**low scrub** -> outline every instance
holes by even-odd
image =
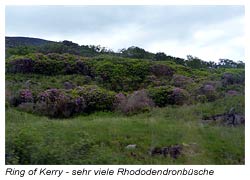
[[[113,109],[113,105],[115,98],[115,93],[111,91],[106,90],[94,85],[88,85],[84,86],[80,86],[68,92],[72,97],[79,97],[84,99],[86,103],[86,108],[85,112],[102,111],[109,111]]]
[[[161,87],[157,87],[148,89],[149,95],[153,100],[156,105],[160,107],[163,107],[169,104],[170,105],[182,105],[186,103],[188,103],[189,97],[190,96],[188,92],[185,90],[180,88],[169,86],[159,86]]]
[[[36,104],[36,109],[35,107],[36,112],[42,114],[42,115],[46,115],[50,117],[61,117],[66,118],[78,113],[84,112],[86,107],[86,104],[84,99],[79,97],[80,98],[73,98],[69,96],[62,91],[57,89],[50,89],[43,92],[38,95],[38,100]]]
[[[136,91],[126,97],[122,94],[118,94],[116,97],[117,102],[118,101],[117,105],[117,109],[124,113],[125,114],[129,115],[130,114],[135,114],[140,112],[144,112],[150,110],[154,105],[154,104],[151,98],[150,98],[145,90],[138,90],[140,91]]]

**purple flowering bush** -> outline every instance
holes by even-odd
[[[33,73],[34,71],[35,61],[31,59],[27,58],[20,58],[22,59],[18,59],[10,62],[6,64],[6,71],[10,73]]]
[[[233,90],[228,90],[226,93],[227,96],[235,96],[241,94],[237,91]]]
[[[127,102],[127,98],[123,93],[119,93],[115,95],[115,99],[113,105],[115,110],[116,109],[120,109],[121,107],[120,106],[124,103],[125,103],[126,100]]]
[[[174,73],[174,70],[171,68],[165,65],[157,64],[153,65],[150,67],[150,72],[154,75],[158,77],[161,76],[167,76],[172,77]]]
[[[217,99],[219,95],[218,92],[217,92],[215,87],[211,84],[204,84],[200,89],[200,93],[201,95],[205,95],[207,100],[210,102],[215,100]]]
[[[181,75],[174,75],[173,78],[173,85],[177,87],[185,88],[188,84],[194,83],[194,82],[192,78]]]
[[[33,102],[33,97],[32,92],[28,89],[24,89],[20,91],[19,94],[20,102],[22,103]]]
[[[223,85],[226,86],[234,84],[244,84],[245,82],[245,73],[243,72],[241,73],[234,74],[232,73],[224,73],[221,78],[221,80]]]
[[[182,105],[188,102],[190,94],[185,90],[177,87],[175,87],[172,91],[172,92],[168,97],[168,102],[169,104]]]
[[[20,90],[17,94],[11,94],[9,98],[8,96],[9,102],[10,100],[10,105],[15,106],[17,106],[23,103],[32,103],[34,100],[32,92],[28,89],[24,89]]]
[[[48,89],[38,95],[38,100],[36,104],[36,110],[38,113],[52,117],[59,117],[66,118],[78,113],[84,112],[84,111],[86,107],[85,100],[82,98],[73,98],[68,95],[64,92],[58,89]]]
[[[150,98],[145,90],[138,90],[140,91],[135,91],[126,98],[124,95],[120,94],[118,95],[120,100],[120,102],[116,108],[125,114],[133,114],[150,110],[154,105],[154,104],[151,98]]]

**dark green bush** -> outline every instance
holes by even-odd
[[[140,88],[147,75],[149,75],[149,69],[150,65],[149,63],[142,60],[124,59],[106,59],[104,60],[92,61],[92,65],[90,66],[94,69],[94,73],[96,77],[96,80],[106,88],[117,92],[122,91],[131,91],[136,90]]]
[[[189,102],[189,94],[186,90],[179,88],[168,86],[158,86],[160,87],[150,88],[148,89],[149,95],[157,106],[162,107],[166,106],[167,104],[174,105],[182,105]]]
[[[68,92],[70,93],[70,95],[74,97],[74,96],[83,98],[85,100],[86,104],[86,112],[101,111],[109,111],[113,109],[113,105],[115,98],[115,93],[111,91],[106,90],[94,85],[84,85],[86,86],[81,86]]]
[[[169,105],[169,97],[172,93],[173,89],[173,87],[169,86],[158,86],[160,87],[149,88],[148,91],[149,95],[153,100],[156,106],[163,107],[167,105],[168,103]]]
[[[35,61],[29,58],[20,58],[22,59],[18,59],[11,61],[6,64],[6,71],[12,73],[31,73],[35,72],[34,68],[35,64]]]
[[[47,75],[68,74],[80,74],[85,75],[92,76],[92,72],[91,69],[85,61],[86,61],[86,59],[82,57],[66,54],[61,54],[51,53],[47,55],[37,53],[35,54],[31,54],[27,56],[14,58],[10,60],[6,63],[6,71],[10,73],[28,73],[43,74]]]

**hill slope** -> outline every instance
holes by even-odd
[[[53,41],[46,40],[37,38],[25,37],[5,37],[6,48],[11,48],[21,46],[39,46],[44,45],[48,43],[53,42]]]

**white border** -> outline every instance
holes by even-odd
[[[249,74],[250,70],[249,61],[250,54],[249,47],[250,38],[249,34],[250,30],[249,26],[250,18],[250,7],[247,0],[52,0],[35,1],[29,0],[5,0],[0,2],[1,3],[0,10],[0,55],[1,59],[0,74],[1,82],[0,91],[1,89],[0,99],[1,103],[0,108],[0,113],[2,116],[1,120],[0,133],[0,175],[1,179],[19,179],[15,176],[4,176],[5,170],[7,166],[4,165],[5,161],[4,153],[5,131],[5,111],[4,106],[5,93],[4,95],[5,87],[5,57],[4,53],[5,33],[5,5],[245,5],[245,17],[246,47],[245,51],[246,73],[246,113],[245,150],[246,154],[245,161],[245,165],[221,166],[208,165],[202,166],[199,165],[195,166],[175,166],[171,165],[163,166],[125,166],[119,165],[121,166],[88,166],[90,165],[82,166],[66,166],[62,165],[58,166],[11,166],[16,168],[31,169],[37,167],[46,167],[52,169],[62,169],[67,170],[87,168],[89,169],[107,168],[109,167],[115,169],[119,167],[124,167],[136,169],[141,167],[146,168],[150,168],[152,167],[156,169],[171,168],[191,168],[191,167],[203,169],[204,168],[215,170],[215,174],[213,177],[205,176],[201,177],[197,176],[183,177],[179,176],[171,177],[177,179],[185,178],[188,179],[196,179],[200,178],[209,179],[213,178],[234,179],[249,179],[250,175],[250,158],[249,160],[250,147],[249,138],[250,136],[248,118],[250,115],[249,107],[250,97],[248,94],[249,84]],[[118,177],[114,176],[78,176],[77,179],[101,178],[104,179],[117,179]],[[121,179],[133,178],[131,179],[140,178],[151,179],[155,176],[118,176]],[[36,176],[35,178],[42,179],[52,179],[53,177]],[[157,178],[162,179],[171,178],[166,176],[154,177]],[[68,179],[73,177],[64,176],[59,179]],[[26,178],[35,179],[31,176]]]

